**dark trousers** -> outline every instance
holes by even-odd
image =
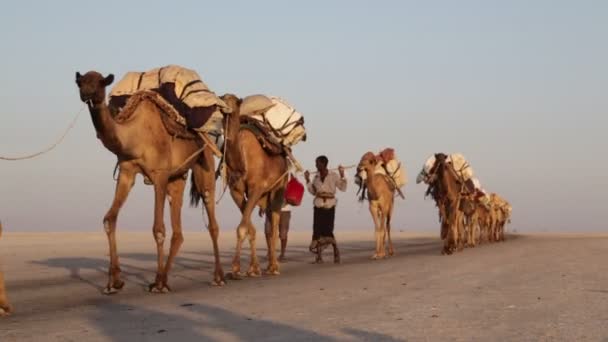
[[[334,238],[333,230],[334,230],[335,211],[335,207],[329,208],[320,208],[314,207],[313,220],[313,235],[312,239],[317,240],[322,237],[329,237]]]

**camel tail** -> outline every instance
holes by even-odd
[[[191,174],[190,201],[190,206],[193,207],[198,207],[202,199],[202,196],[197,187],[194,175],[194,172],[192,172]]]

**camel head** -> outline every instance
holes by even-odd
[[[227,112],[223,111],[223,114],[228,114],[232,113],[236,115],[240,115],[240,111],[239,109],[242,102],[242,99],[237,96],[233,94],[227,93],[220,97],[220,98],[231,110],[231,112]]]
[[[378,163],[378,161],[374,153],[372,152],[366,152],[362,157],[357,167],[357,169],[358,173],[359,173],[370,170],[373,172],[373,171]]]
[[[114,79],[114,75],[110,74],[106,77],[104,77],[99,73],[95,71],[90,71],[82,75],[78,72],[76,72],[76,83],[80,92],[80,97],[82,101],[90,105],[95,104],[99,104],[104,102],[106,93],[105,88],[112,83]]]
[[[440,153],[436,153],[427,159],[416,179],[416,183],[418,184],[422,182],[429,184],[433,183],[436,179],[436,174],[440,164],[444,163],[447,159],[447,155]]]
[[[373,174],[374,171],[378,163],[378,160],[373,152],[366,152],[362,157],[357,167],[356,183],[359,184],[366,179],[368,175]]]

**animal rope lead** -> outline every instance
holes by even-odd
[[[22,160],[31,159],[46,153],[50,151],[56,147],[61,143],[68,133],[74,126],[81,113],[82,113],[85,107],[82,107],[80,111],[78,112],[73,120],[64,132],[62,136],[53,144],[47,148],[39,152],[29,155],[18,157],[8,157],[0,156],[0,160],[13,161],[17,161]]]
[[[345,170],[355,168],[357,165],[352,164],[354,165],[343,166],[344,171]],[[332,168],[334,169],[329,169],[329,171],[338,171],[339,168]],[[310,172],[311,175],[317,174],[319,172],[317,171],[313,171],[315,172]]]

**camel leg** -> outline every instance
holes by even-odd
[[[441,254],[452,254],[458,242],[458,222],[459,216],[457,210],[452,210],[449,216],[448,221],[448,237],[444,241],[444,250]]]
[[[117,252],[116,233],[116,225],[119,212],[126,200],[130,191],[134,184],[136,174],[133,166],[128,163],[121,163],[119,175],[115,191],[113,202],[110,208],[104,217],[103,221],[104,229],[107,235],[108,239],[110,254],[110,264],[108,272],[108,281],[103,293],[107,294],[113,294],[123,288],[124,284],[120,277],[121,271],[119,264],[119,260]]]
[[[2,316],[9,315],[12,311],[11,305],[9,303],[6,296],[6,292],[4,282],[3,272],[1,270],[0,272],[0,316]]]
[[[375,238],[376,242],[375,247],[375,252],[371,258],[374,259],[379,259],[381,256],[381,229],[382,229],[380,221],[380,215],[378,206],[376,202],[370,201],[370,205],[369,207],[372,218],[374,222]]]
[[[488,241],[491,243],[495,242],[494,238],[495,236],[495,231],[494,233],[496,222],[496,221],[493,217],[490,221],[490,223],[488,231],[489,232],[488,237]]]
[[[215,201],[215,176],[212,167],[200,173],[200,182],[196,182],[203,185],[199,189],[199,193],[202,193],[204,206],[207,213],[209,223],[208,230],[213,244],[215,264],[214,277],[212,283],[213,286],[223,286],[226,282],[223,270],[221,265],[220,258],[218,238],[219,238],[219,225],[216,218]],[[207,165],[213,165],[213,157],[210,152],[206,152],[205,158]],[[197,175],[195,172],[195,179]]]
[[[252,277],[257,277],[261,276],[261,272],[257,256],[256,249],[256,234],[257,232],[255,227],[251,221],[247,228],[247,232],[250,248],[250,254],[251,252],[250,260],[250,264],[249,268],[247,272],[247,276]]]
[[[166,262],[165,269],[165,274],[167,278],[172,266],[175,258],[184,240],[182,232],[181,219],[181,211],[183,203],[183,194],[186,181],[180,177],[180,178],[170,181],[167,187],[167,191],[170,207],[170,212],[172,231],[171,245],[170,246],[169,255]],[[170,290],[166,278],[165,281],[162,285]]]
[[[466,242],[465,221],[465,216],[462,212],[458,212],[457,218],[458,217],[456,228],[457,227],[458,240],[457,246],[457,250],[461,252],[464,248]]]
[[[279,232],[280,212],[280,206],[273,205],[271,204],[270,218],[271,228],[271,234],[266,238],[268,251],[268,259],[269,263],[267,271],[270,274],[275,275],[279,275],[278,267],[278,263],[276,257],[276,243],[278,239]],[[274,262],[275,265],[273,265],[273,260]]]
[[[163,221],[164,217],[163,217],[168,181],[168,175],[164,172],[156,172],[153,177],[155,197],[154,219],[153,228],[153,235],[157,245],[157,272],[155,282],[149,285],[149,292],[168,292],[169,290],[165,285],[167,281],[167,276],[164,264],[164,254],[165,226]]]
[[[379,250],[380,252],[379,257],[381,258],[385,258],[386,256],[386,230],[385,219],[386,215],[382,209],[379,209],[379,215],[378,220],[380,224],[380,245]]]
[[[232,277],[235,279],[241,279],[240,264],[240,255],[242,247],[243,242],[246,237],[248,230],[246,226],[242,226],[240,223],[236,231],[236,250],[235,255],[232,262]],[[231,188],[230,191],[233,198],[242,215],[243,215],[246,206],[249,201],[245,201],[244,194]],[[244,215],[242,219],[243,221]]]
[[[387,210],[386,221],[386,230],[388,238],[388,245],[389,249],[388,252],[389,256],[393,256],[394,254],[394,250],[391,238],[391,226],[392,210],[393,210],[392,206]]]

